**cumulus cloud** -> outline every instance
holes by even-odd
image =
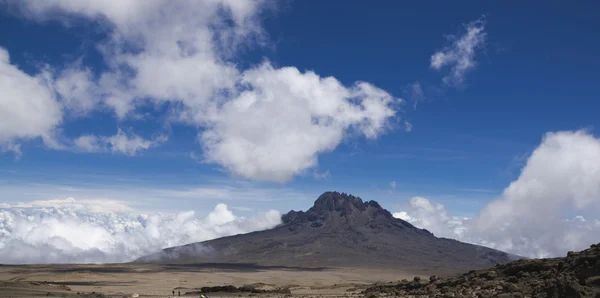
[[[348,88],[332,77],[323,78],[312,72],[301,73],[296,68],[290,67],[276,69],[267,64],[255,69],[246,71],[243,75],[242,83],[249,87],[234,99],[226,103],[215,113],[210,115],[211,125],[200,134],[207,161],[219,163],[234,173],[246,178],[286,182],[293,176],[317,165],[317,157],[319,153],[331,151],[337,147],[347,133],[352,132],[371,138],[375,138],[386,129],[386,120],[395,114],[391,106],[396,100],[386,92],[367,83],[361,82]]]
[[[239,1],[219,0],[194,3],[183,1],[152,1],[124,0],[116,4],[111,1],[74,1],[52,0],[44,2],[24,1],[14,4],[22,15],[42,22],[51,19],[58,19],[67,23],[75,16],[97,21],[109,30],[109,38],[99,45],[109,70],[100,74],[95,81],[84,68],[79,67],[63,76],[67,91],[63,92],[68,98],[78,94],[80,90],[95,90],[97,95],[102,96],[104,104],[113,108],[119,117],[126,117],[139,103],[149,99],[159,102],[176,101],[183,104],[184,109],[200,113],[221,93],[234,89],[239,72],[235,65],[227,60],[241,44],[250,43],[260,36],[261,30],[256,19],[262,6],[260,1],[243,0]],[[83,97],[84,102],[90,101]]]
[[[88,152],[102,152],[109,151],[132,156],[136,155],[138,151],[148,149],[168,140],[166,136],[162,135],[153,140],[147,140],[135,134],[127,134],[120,129],[119,129],[116,135],[108,137],[99,137],[92,135],[87,135],[81,136],[74,140],[74,147],[78,150]]]
[[[475,59],[477,50],[485,45],[486,35],[484,30],[485,25],[483,20],[478,20],[465,25],[466,32],[460,37],[450,36],[451,45],[448,46],[432,55],[430,61],[430,67],[436,70],[441,70],[443,67],[450,66],[450,73],[442,79],[446,85],[455,86],[460,85],[464,82],[466,74],[477,66]]]
[[[225,204],[220,204],[205,218],[198,218],[193,211],[181,212],[174,214],[146,214],[136,212],[123,203],[116,201],[81,201],[70,198],[63,200],[39,201],[29,203],[5,204],[0,206],[0,263],[18,264],[29,263],[97,263],[130,261],[142,256],[159,251],[164,248],[236,234],[271,228],[280,223],[280,213],[273,210],[248,217],[240,217],[233,214]]]
[[[412,198],[406,211],[395,213],[396,217],[405,219],[438,235],[490,246],[521,255],[535,257],[560,256],[571,250],[581,250],[600,240],[600,221],[596,219],[588,219],[576,214],[588,213],[595,214],[600,206],[600,140],[586,131],[565,131],[546,134],[541,144],[533,151],[522,170],[520,176],[506,188],[500,196],[489,204],[478,214],[471,218],[462,218],[448,215],[444,206],[438,203],[433,203],[425,198]]]
[[[345,137],[358,135],[373,139],[389,129],[388,121],[396,115],[396,106],[401,100],[366,82],[358,82],[346,87],[333,77],[321,77],[313,71],[302,72],[292,66],[276,69],[268,61],[242,70],[234,61],[238,48],[260,44],[263,34],[258,18],[267,5],[264,1],[236,0],[221,0],[196,2],[178,1],[120,1],[118,5],[104,1],[75,1],[51,0],[47,1],[21,1],[13,4],[23,16],[37,20],[59,19],[66,22],[74,16],[95,20],[109,29],[109,37],[99,45],[108,69],[94,76],[86,66],[77,65],[61,73],[55,84],[62,103],[68,110],[85,112],[98,105],[111,107],[119,118],[129,117],[140,105],[170,103],[170,120],[198,126],[204,161],[221,165],[235,175],[250,179],[285,182],[318,164],[318,155],[335,149]],[[81,150],[94,151],[102,143],[88,135],[76,141]],[[111,143],[113,147],[128,152],[130,148]],[[148,144],[138,143],[142,148]]]
[[[458,217],[448,215],[444,205],[431,201],[424,197],[413,197],[409,202],[405,211],[392,213],[394,217],[402,219],[411,223],[421,228],[427,229],[439,237],[456,238],[462,240],[464,240],[465,223],[470,219]]]
[[[17,141],[23,139],[32,139],[41,137],[47,145],[54,147],[58,146],[55,138],[55,131],[62,121],[62,110],[48,81],[49,74],[44,70],[34,75],[30,75],[22,71],[15,65],[11,64],[8,51],[0,46],[0,149],[20,152]]]

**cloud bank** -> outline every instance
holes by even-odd
[[[71,198],[63,200],[52,200],[0,205],[0,263],[11,264],[46,263],[92,263],[125,262],[159,251],[164,248],[231,235],[270,228],[280,223],[281,213],[273,210],[248,217],[240,217],[233,214],[225,204],[218,204],[206,218],[198,218],[193,211],[181,212],[174,214],[146,214],[136,212],[123,203],[117,201],[77,200]]]
[[[546,134],[541,143],[532,153],[518,178],[509,185],[498,198],[490,203],[472,218],[458,217],[449,215],[444,206],[422,197],[416,197],[410,200],[406,210],[393,214],[397,217],[404,219],[420,227],[431,230],[436,235],[484,245],[525,256],[538,257],[561,256],[572,250],[581,250],[600,240],[600,223],[598,219],[587,219],[580,214],[596,214],[600,205],[600,139],[585,131],[564,131]]]
[[[49,20],[58,20],[69,26],[75,19],[93,21],[107,31],[107,38],[97,44],[106,64],[100,70],[76,63],[64,69],[57,69],[31,77],[9,64],[4,49],[0,67],[10,69],[7,79],[19,81],[23,94],[0,97],[6,106],[22,98],[36,97],[26,106],[16,106],[10,113],[18,116],[5,119],[8,128],[33,120],[30,129],[0,132],[0,143],[14,144],[25,138],[43,137],[48,140],[55,129],[69,117],[80,117],[96,109],[110,109],[120,119],[134,119],[139,108],[147,105],[168,106],[168,120],[197,127],[204,161],[220,165],[233,174],[248,179],[283,182],[317,167],[319,154],[334,150],[346,137],[359,136],[373,139],[390,129],[390,119],[396,116],[401,100],[366,82],[359,82],[346,86],[333,77],[322,77],[311,71],[302,71],[292,66],[275,68],[268,60],[242,69],[236,59],[239,52],[250,47],[259,47],[267,41],[260,23],[260,15],[270,7],[266,1],[237,0],[219,0],[195,2],[124,0],[116,4],[112,1],[67,1],[63,0],[27,1],[4,3],[23,17],[43,23]],[[72,142],[78,151],[117,151],[133,156],[137,150],[151,147],[150,141],[139,140],[130,146],[85,134]],[[3,84],[0,88],[11,89],[15,84]]]

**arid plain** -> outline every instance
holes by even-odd
[[[130,297],[136,293],[141,297],[171,297],[174,290],[176,295],[198,297],[200,288],[229,285],[237,286],[250,285],[264,290],[289,289],[291,293],[277,293],[255,294],[246,292],[242,293],[209,293],[208,296],[233,297],[256,295],[267,297],[282,297],[286,296],[305,297],[350,297],[359,295],[364,288],[376,282],[396,281],[405,278],[411,278],[415,275],[392,269],[332,268],[268,267],[248,265],[227,265],[209,264],[201,265],[107,264],[109,265],[38,265],[0,266],[0,297],[40,297],[44,296],[69,297]]]

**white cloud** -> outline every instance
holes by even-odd
[[[570,250],[581,250],[600,239],[600,221],[587,219],[571,214],[594,213],[600,206],[600,139],[584,131],[566,131],[546,134],[540,146],[533,151],[517,180],[511,183],[503,192],[501,196],[489,204],[474,218],[462,218],[449,216],[443,205],[432,203],[424,198],[413,198],[404,214],[394,214],[408,218],[417,225],[431,230],[434,234],[489,246],[522,255],[534,257],[559,256],[564,255]]]
[[[352,132],[363,135],[368,138],[375,138],[386,129],[387,120],[395,114],[391,106],[397,100],[385,92],[367,83],[360,82],[348,89],[332,77],[323,78],[312,72],[301,73],[294,67],[275,69],[267,64],[258,68],[246,71],[241,82],[249,88],[242,92],[234,99],[226,103],[218,110],[210,114],[208,120],[212,124],[200,134],[206,161],[219,163],[237,175],[247,178],[285,182],[306,169],[317,165],[317,154],[334,150],[348,132]]]
[[[18,159],[22,156],[22,154],[21,148],[20,144],[16,144],[11,142],[5,143],[1,143],[0,141],[0,152],[13,152],[17,160]]]
[[[116,135],[108,137],[99,137],[91,135],[87,135],[81,136],[74,140],[74,145],[77,150],[88,152],[99,152],[110,151],[115,153],[119,153],[131,156],[136,155],[138,151],[148,149],[168,140],[166,136],[162,135],[153,140],[147,140],[137,135],[133,134],[127,135],[126,133],[119,129]]]
[[[93,80],[93,74],[91,70],[87,68],[82,68],[77,64],[72,67],[65,69],[54,81],[54,88],[61,98],[61,104],[65,107],[73,112],[73,115],[85,114],[95,108],[100,102],[101,95],[96,85]]]
[[[388,129],[388,120],[396,115],[395,106],[400,100],[369,83],[357,82],[351,86],[345,86],[333,77],[323,78],[313,72],[301,72],[294,67],[273,68],[268,61],[248,69],[241,69],[232,61],[239,46],[252,46],[262,39],[262,30],[257,19],[267,5],[262,1],[238,0],[221,0],[194,2],[180,1],[122,1],[116,6],[112,2],[53,0],[49,1],[24,1],[16,3],[23,15],[41,21],[58,18],[66,22],[74,15],[96,20],[110,28],[109,39],[100,45],[109,70],[100,74],[96,80],[87,68],[77,65],[61,74],[56,83],[63,104],[71,111],[87,111],[93,106],[104,105],[112,108],[120,119],[131,115],[139,105],[151,102],[157,104],[171,102],[173,120],[198,126],[204,161],[219,164],[235,175],[251,179],[284,182],[318,165],[318,155],[335,149],[347,135],[361,135],[367,138],[376,138]],[[82,150],[97,149],[97,140],[87,136],[75,142]],[[122,152],[135,153],[130,147],[120,144],[131,144],[132,140],[122,143],[122,137],[110,145]],[[146,148],[149,144],[137,139],[135,148]]]
[[[176,101],[183,103],[185,109],[200,113],[222,92],[234,88],[239,72],[234,64],[226,60],[241,43],[252,42],[252,37],[259,36],[261,31],[255,20],[261,7],[261,1],[240,0],[233,1],[225,0],[203,1],[196,3],[181,1],[151,1],[125,0],[116,5],[110,1],[84,1],[52,0],[41,3],[37,1],[22,1],[20,7],[24,15],[37,20],[58,19],[68,22],[73,15],[100,21],[111,29],[109,40],[99,46],[111,70],[102,74],[96,84],[105,104],[115,109],[118,116],[124,117],[135,108],[138,102],[148,98],[157,102]],[[76,80],[80,86],[88,86],[77,90],[94,89],[89,86],[90,77],[78,69],[74,73],[79,75]]]
[[[104,149],[103,145],[99,143],[98,137],[91,135],[83,135],[85,136],[81,136],[74,140],[74,144],[77,149],[80,150],[88,152],[96,152],[104,150]]]
[[[136,212],[119,202],[91,201],[80,201],[73,199],[42,201],[12,205],[6,204],[0,207],[0,263],[87,263],[126,262],[157,251],[164,248],[236,234],[271,228],[280,223],[280,213],[273,210],[255,215],[249,218],[235,216],[225,204],[220,204],[204,219],[196,217],[193,211],[181,212],[174,214],[145,214]]]
[[[404,211],[393,213],[393,216],[407,221],[421,228],[427,229],[439,237],[456,238],[460,240],[465,240],[464,235],[465,223],[469,219],[450,216],[443,205],[438,203],[432,202],[424,197],[413,197]]]
[[[119,130],[117,134],[108,138],[107,141],[110,145],[111,151],[121,153],[132,156],[136,154],[138,150],[144,150],[149,148],[159,143],[166,141],[166,136],[161,136],[153,141],[146,140],[136,135],[127,136],[122,130]]]
[[[57,146],[55,139],[55,130],[62,121],[62,113],[61,106],[57,101],[52,90],[47,81],[48,73],[44,71],[32,76],[27,74],[11,63],[8,51],[0,46],[0,148],[11,151],[20,152],[17,141],[21,139],[32,139],[41,137],[48,146]]]
[[[466,25],[466,31],[463,36],[457,37],[454,36],[450,37],[452,44],[442,50],[435,53],[431,56],[430,67],[436,70],[439,70],[446,66],[451,66],[450,74],[443,78],[444,83],[451,86],[455,86],[460,85],[464,82],[466,73],[478,66],[475,60],[477,50],[485,45],[486,34],[484,30],[484,24],[483,20],[477,20]]]
[[[396,181],[391,181],[390,183],[390,187],[393,189],[394,189],[398,186],[397,185]]]

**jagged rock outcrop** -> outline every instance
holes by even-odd
[[[565,258],[539,259],[524,259],[482,270],[472,271],[455,277],[441,278],[432,277],[427,280],[418,279],[385,285],[376,285],[367,289],[362,293],[367,297],[501,297],[505,298],[530,297],[566,298],[575,297],[600,297],[600,244],[596,244],[581,252],[570,252]]]
[[[355,227],[368,227],[376,230],[383,227],[388,228],[396,227],[396,228],[409,230],[427,235],[432,235],[429,231],[422,229],[418,229],[406,221],[394,218],[390,212],[384,209],[375,201],[370,201],[364,202],[358,197],[343,193],[333,192],[326,192],[319,197],[311,208],[305,212],[301,211],[291,211],[282,216],[283,225],[287,227],[291,231],[308,227],[326,229],[345,229],[350,226]]]
[[[313,206],[306,211],[292,211],[282,216],[282,224],[272,229],[227,237],[166,249],[157,254],[139,259],[138,262],[194,263],[250,263],[262,265],[314,267],[365,267],[376,268],[389,267],[408,270],[425,270],[454,272],[461,270],[487,267],[499,263],[504,263],[516,258],[508,254],[488,248],[437,237],[428,231],[418,228],[403,220],[395,218],[375,201],[364,201],[358,197],[338,192],[325,192],[315,201]]]

